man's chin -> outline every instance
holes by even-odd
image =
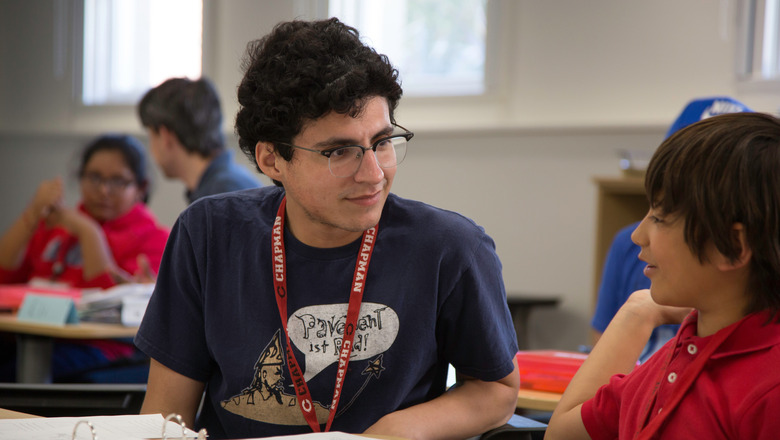
[[[378,206],[378,209],[373,209],[369,212],[364,215],[360,220],[360,227],[362,227],[361,232],[375,226],[378,224],[381,217],[382,212],[382,208]]]

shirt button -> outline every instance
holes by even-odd
[[[676,381],[677,377],[677,373],[673,372],[672,372],[668,375],[667,379],[669,383],[673,383]]]
[[[687,350],[689,354],[694,355],[697,353],[697,348],[694,344],[690,344],[687,346]]]

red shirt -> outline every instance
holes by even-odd
[[[62,227],[48,228],[41,222],[29,242],[23,262],[16,270],[9,271],[0,269],[0,284],[24,283],[34,278],[40,278],[67,284],[72,287],[83,288],[107,288],[116,284],[107,272],[88,280],[83,279],[81,249],[77,239]],[[141,203],[137,203],[129,212],[119,218],[101,223],[107,243],[118,266],[133,275],[138,268],[137,255],[145,253],[154,272],[158,270],[169,232],[168,228],[158,225],[155,216]],[[82,212],[87,213],[81,205],[78,209]]]
[[[777,439],[780,435],[780,341],[780,325],[773,323],[767,324],[770,314],[763,312],[749,315],[733,325],[738,327],[712,355],[703,370],[655,438],[748,439]],[[652,395],[655,381],[664,365],[669,350],[674,350],[669,364],[663,375],[657,397],[650,412],[650,418],[656,416],[670,397],[696,355],[713,337],[696,337],[696,319],[691,319],[679,330],[679,338],[672,339],[647,361],[628,375],[614,375],[608,384],[600,388],[594,397],[583,404],[581,412],[583,423],[592,439],[632,439],[641,423],[639,419]]]

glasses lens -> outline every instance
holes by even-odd
[[[102,176],[93,173],[89,173],[82,176],[83,181],[87,183],[92,189],[100,189],[104,184],[110,192],[115,192],[123,190],[133,183],[133,180],[128,180],[118,177],[103,178]]]
[[[354,174],[357,170],[362,160],[363,152],[362,148],[355,146],[345,146],[332,151],[331,155],[329,157],[329,167],[332,174],[337,177],[348,177]]]
[[[378,144],[376,150],[377,160],[380,166],[384,168],[389,168],[394,167],[401,163],[405,157],[406,151],[407,141],[406,137],[402,135],[391,137]]]
[[[85,174],[83,175],[82,176],[82,182],[92,187],[97,187],[99,186],[102,179],[98,176],[94,174]]]
[[[329,167],[332,174],[337,177],[349,177],[355,174],[358,170],[362,161],[364,152],[363,148],[356,146],[345,146],[332,151],[329,157]],[[407,148],[407,135],[397,135],[383,139],[375,144],[375,153],[377,162],[381,168],[391,168],[396,166],[404,160]]]
[[[122,178],[114,177],[115,178],[110,178],[106,180],[106,182],[110,190],[115,191],[120,191],[126,189],[132,182],[132,180],[126,180]]]

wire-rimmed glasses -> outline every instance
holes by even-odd
[[[272,142],[294,148],[317,153],[328,158],[328,167],[333,176],[341,178],[351,177],[356,174],[361,164],[366,151],[373,150],[376,156],[378,165],[382,168],[393,168],[402,162],[406,155],[407,143],[415,135],[400,125],[395,126],[405,131],[401,133],[397,133],[378,139],[368,148],[358,145],[348,145],[322,150],[312,149],[281,142]]]
[[[114,193],[120,192],[128,188],[132,184],[136,182],[131,179],[127,179],[120,177],[104,177],[96,173],[86,173],[81,176],[81,181],[92,189],[99,190],[104,185],[106,186],[109,192]]]

